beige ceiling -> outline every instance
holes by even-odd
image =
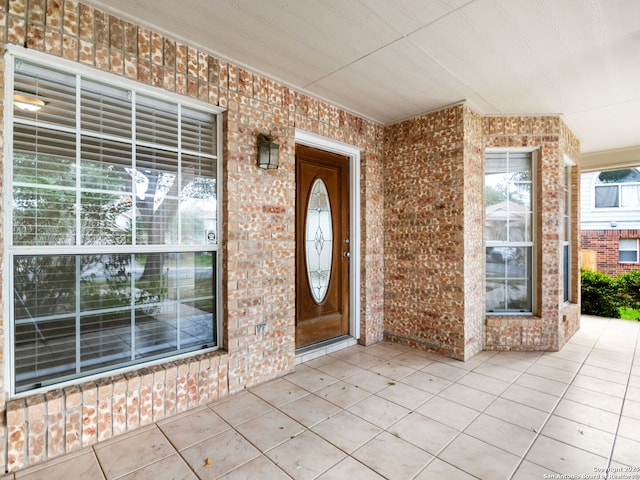
[[[640,162],[640,0],[88,0],[92,4],[188,42],[313,95],[386,125],[466,99],[483,114],[560,114],[581,141],[582,150],[613,165],[619,152]]]

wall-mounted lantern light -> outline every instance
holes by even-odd
[[[267,135],[261,133],[257,135],[258,153],[258,167],[265,169],[277,169],[279,165],[279,144],[275,142],[271,134]]]
[[[33,112],[39,111],[43,107],[46,105],[46,102],[35,96],[24,93],[14,93],[13,98],[13,102],[14,106],[22,110]]]

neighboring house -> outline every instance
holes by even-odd
[[[640,171],[637,167],[618,170],[581,173],[581,250],[595,251],[597,270],[611,275],[615,275],[640,268],[639,244],[640,234]]]
[[[384,127],[200,49],[197,45],[74,1],[12,2],[3,14],[2,43],[3,152],[3,332],[0,471],[13,471],[147,425],[293,371],[299,362],[357,342],[368,345],[384,339],[465,361],[484,350],[556,351],[579,329],[578,212],[579,141],[558,115],[488,116],[464,102]],[[259,133],[271,133],[278,143],[279,169],[263,169],[256,166]]]

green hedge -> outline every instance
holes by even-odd
[[[640,270],[634,270],[620,275],[614,280],[618,287],[618,294],[621,298],[622,307],[623,306],[640,311]]]
[[[622,305],[622,300],[618,292],[617,280],[604,273],[588,270],[581,270],[581,313],[612,318],[621,318],[618,310]]]
[[[619,308],[624,307],[640,311],[640,270],[634,270],[620,275],[615,278],[605,273],[588,270],[581,270],[581,313],[612,318],[620,318]]]

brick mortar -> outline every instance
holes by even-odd
[[[89,446],[170,416],[225,397],[229,394],[227,371],[227,352],[218,351],[141,369],[72,386],[10,400],[6,405],[6,426],[9,438],[9,446],[7,454],[7,470],[12,471]]]

